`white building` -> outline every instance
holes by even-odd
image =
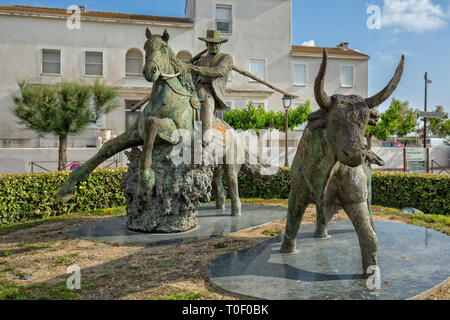
[[[17,82],[21,80],[36,84],[70,81],[90,83],[99,78],[107,85],[118,90],[121,107],[105,117],[98,125],[79,136],[69,138],[69,147],[84,147],[94,145],[100,128],[111,130],[113,135],[121,134],[136,115],[127,111],[133,104],[149,94],[152,85],[142,77],[141,70],[144,59],[145,28],[149,27],[153,33],[161,34],[166,28],[170,35],[169,43],[180,59],[188,60],[204,49],[206,45],[197,38],[205,36],[208,29],[219,29],[229,41],[221,46],[221,50],[232,55],[236,66],[247,70],[279,87],[299,96],[293,105],[310,100],[313,108],[317,108],[313,92],[314,80],[319,68],[323,47],[292,46],[292,0],[186,0],[185,18],[162,17],[105,12],[96,12],[81,8],[80,29],[68,28],[74,21],[74,12],[63,9],[17,6],[0,6],[0,134],[0,160],[8,157],[6,148],[37,148],[57,146],[57,139],[53,137],[38,138],[35,133],[18,124],[10,110],[13,105],[13,96],[19,94]],[[348,44],[344,43],[336,47],[328,48],[329,60],[325,87],[328,93],[357,94],[367,98],[368,90],[368,56],[348,48]],[[282,110],[282,95],[233,71],[227,89],[227,97],[231,108],[244,108],[249,101],[264,105],[266,109]],[[30,156],[16,156],[23,161],[33,161],[33,151]],[[41,150],[44,159],[57,161],[56,156],[45,156],[46,152]]]

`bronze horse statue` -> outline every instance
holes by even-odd
[[[164,31],[163,35],[153,35],[147,27],[146,34],[147,40],[144,47],[146,53],[145,64],[143,71],[145,78],[153,84],[150,100],[132,127],[122,134],[106,142],[94,156],[70,174],[68,179],[60,189],[57,197],[57,201],[66,201],[73,197],[76,185],[80,182],[86,180],[91,172],[107,159],[122,151],[133,147],[142,146],[142,151],[139,162],[139,185],[142,192],[151,190],[156,183],[154,173],[151,168],[152,162],[152,152],[155,146],[162,144],[176,145],[182,141],[183,137],[179,132],[188,132],[193,137],[196,114],[200,105],[188,66],[176,58],[174,53],[168,44],[169,36],[168,31]],[[237,176],[241,168],[248,173],[265,175],[269,167],[260,163],[254,164],[232,162],[227,164],[224,160],[223,166],[227,179],[230,193],[233,215],[241,215],[241,205],[239,197]],[[236,147],[239,143],[235,134],[225,134],[234,130],[227,124],[216,118],[214,122],[215,135],[221,135],[215,139],[222,141],[224,146]],[[213,180],[213,190],[216,195],[218,208],[224,208],[224,197],[221,185],[222,168],[216,168],[216,176]],[[244,151],[246,160],[249,154]]]
[[[367,99],[355,95],[347,96],[337,94],[330,97],[324,92],[324,80],[327,64],[327,53],[324,49],[321,67],[315,81],[315,97],[320,109],[308,116],[308,123],[295,156],[291,172],[291,187],[288,205],[288,212],[284,240],[280,252],[289,253],[295,252],[297,235],[305,209],[311,203],[316,204],[316,227],[315,236],[321,238],[327,238],[327,224],[338,210],[343,208],[353,224],[358,236],[362,257],[363,275],[367,276],[367,267],[377,264],[377,252],[378,242],[371,209],[371,171],[370,164],[383,165],[383,161],[367,148],[364,142],[364,134],[368,124],[375,125],[379,115],[372,109],[384,102],[395,90],[401,78],[404,66],[404,55],[401,59],[394,76],[382,91]]]

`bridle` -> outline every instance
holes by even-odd
[[[148,63],[153,64],[156,66],[157,70],[164,79],[165,80],[166,80],[177,77],[182,73],[180,72],[179,72],[175,74],[166,74],[161,71],[162,69],[160,65],[154,60],[148,60],[146,56],[146,64]],[[170,58],[168,55],[166,59],[169,60]],[[168,65],[170,62],[171,61],[168,61]]]

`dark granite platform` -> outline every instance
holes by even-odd
[[[414,297],[440,284],[450,277],[450,237],[435,231],[415,226],[397,223],[376,222],[379,245],[378,257],[381,270],[381,279],[382,289],[378,292],[368,289],[362,275],[360,251],[356,234],[351,223],[347,221],[329,223],[329,239],[315,239],[313,235],[315,225],[302,226],[297,239],[298,254],[283,254],[279,252],[283,236],[268,240],[253,247],[221,256],[209,266],[209,277],[212,284],[225,291],[249,298],[292,300],[313,299],[406,299]]]
[[[110,243],[119,243],[125,245],[142,245],[146,246],[163,245],[207,239],[225,234],[243,230],[265,224],[272,221],[286,218],[287,209],[279,207],[267,206],[248,204],[242,204],[242,215],[238,217],[231,217],[230,203],[226,203],[226,211],[216,210],[214,205],[208,204],[201,205],[199,208],[199,222],[198,227],[188,232],[172,234],[150,234],[130,231],[126,227],[126,218],[118,218],[96,223],[75,226],[71,226],[63,230],[64,233],[74,237],[90,240],[103,241]]]

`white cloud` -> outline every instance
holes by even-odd
[[[312,40],[305,41],[300,45],[303,46],[314,47],[315,45],[315,41],[314,39],[310,39]]]
[[[435,4],[430,0],[384,0],[384,3],[382,15],[382,27],[393,27],[395,32],[404,31],[410,31],[419,33],[438,29],[447,25],[448,13],[443,10],[441,6]]]
[[[394,57],[390,54],[384,52],[378,51],[376,53],[377,58],[381,60],[386,62],[393,63],[395,61]]]

